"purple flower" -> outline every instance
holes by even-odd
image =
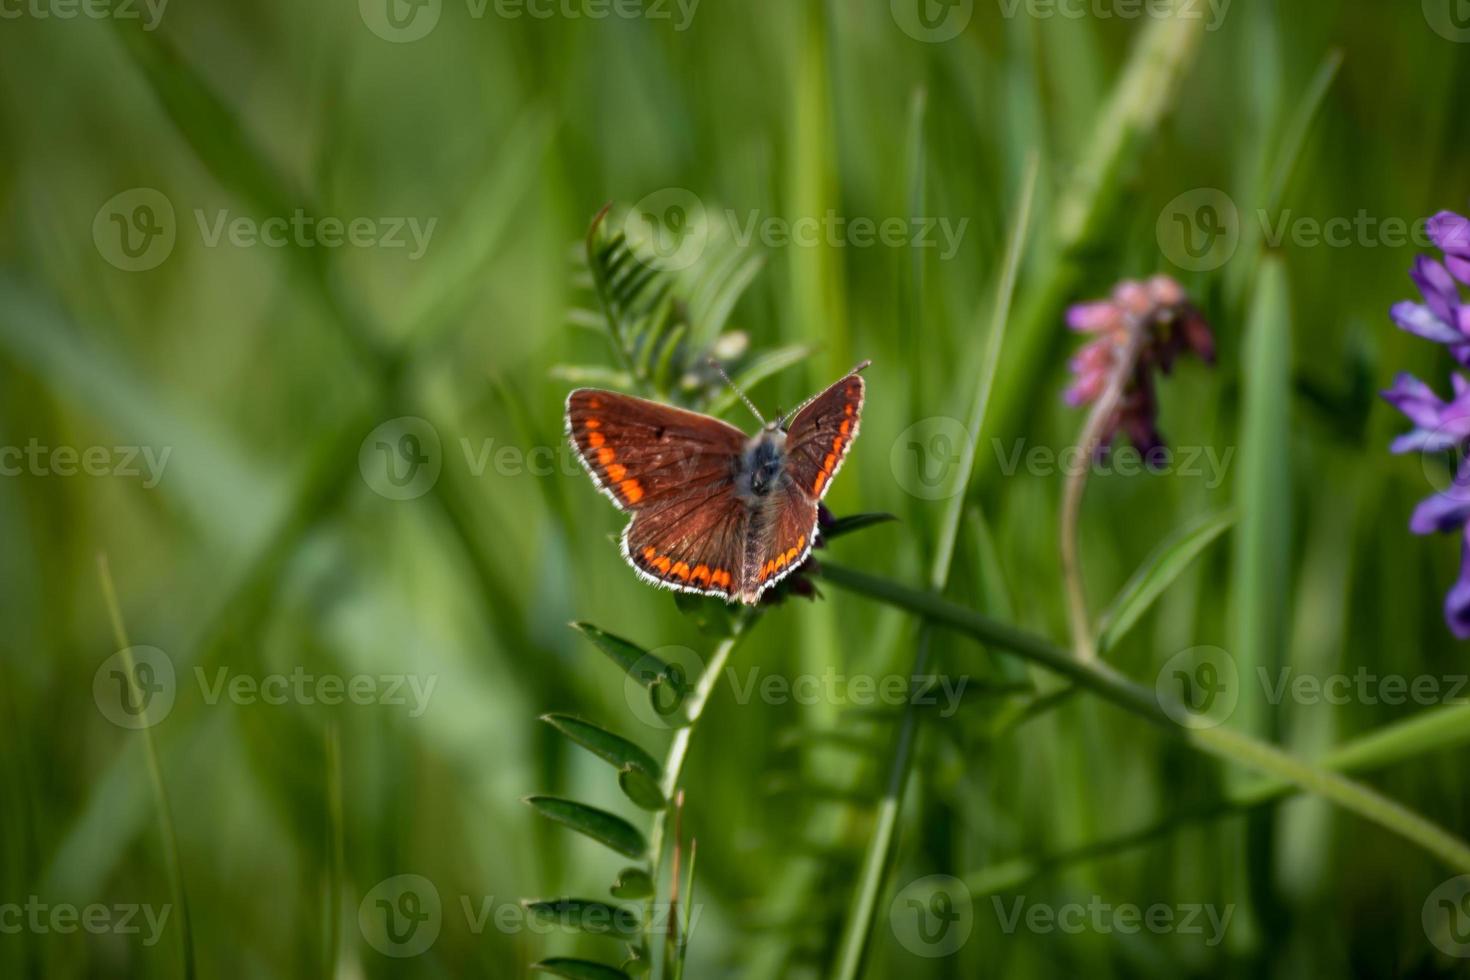
[[[1178,283],[1166,276],[1156,276],[1146,281],[1124,280],[1116,286],[1110,299],[1078,303],[1067,310],[1066,321],[1071,330],[1095,335],[1068,363],[1075,377],[1064,396],[1068,405],[1079,406],[1097,401],[1107,389],[1136,336],[1138,343],[1137,353],[1123,387],[1117,408],[1103,427],[1099,451],[1106,451],[1121,430],[1147,460],[1156,459],[1164,444],[1156,426],[1158,407],[1154,389],[1154,372],[1170,373],[1176,356],[1191,351],[1210,364],[1214,361],[1214,341],[1210,328]]]
[[[1417,259],[1410,273],[1425,302],[1404,301],[1394,305],[1390,314],[1399,327],[1415,335],[1445,345],[1461,364],[1470,364],[1470,306],[1462,303],[1458,283],[1470,283],[1470,219],[1444,210],[1428,221],[1429,237],[1444,252],[1443,263],[1424,255]],[[1414,429],[1391,442],[1391,452],[1454,452],[1463,458],[1470,447],[1470,380],[1456,372],[1451,375],[1452,398],[1445,402],[1429,385],[1403,372],[1381,395],[1413,423]],[[1462,463],[1449,487],[1420,502],[1410,520],[1410,530],[1417,534],[1458,531],[1463,539],[1460,578],[1446,595],[1444,611],[1448,626],[1459,639],[1470,639],[1470,461]]]
[[[1470,365],[1470,307],[1462,302],[1458,283],[1470,283],[1470,219],[1443,210],[1428,221],[1427,229],[1431,239],[1444,253],[1444,263],[1427,256],[1418,256],[1410,273],[1422,296],[1424,302],[1403,301],[1391,307],[1391,316],[1402,329],[1428,340],[1446,345],[1460,363]]]

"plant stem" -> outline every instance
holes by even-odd
[[[145,701],[144,722],[141,728],[152,787],[163,839],[166,868],[174,901],[179,910],[180,946],[183,977],[192,980],[196,975],[189,908],[182,872],[177,836],[157,750],[153,739]],[[142,694],[137,685],[136,669],[106,553],[98,553],[99,577],[116,644],[122,656],[125,671],[134,699],[141,702]]]
[[[732,636],[722,639],[712,653],[709,662],[694,686],[686,702],[685,723],[675,733],[665,758],[660,786],[663,796],[669,803],[654,815],[649,838],[650,876],[657,891],[661,870],[669,808],[673,806],[694,729],[702,715],[726,662],[742,637],[746,624],[743,619],[738,619]],[[677,895],[678,882],[672,884],[672,894]],[[670,914],[676,914],[675,903],[671,900]],[[655,917],[650,916],[646,919],[651,923]]]
[[[1224,726],[1209,728],[1188,728],[1164,708],[1163,696],[1131,681],[1102,662],[1080,660],[1041,637],[950,602],[930,592],[912,588],[851,569],[823,563],[823,578],[832,584],[906,610],[991,645],[1006,649],[1067,677],[1106,700],[1169,731],[1195,749],[1260,772],[1317,795],[1416,844],[1463,873],[1470,872],[1470,845],[1422,816],[1366,786],[1341,775],[1294,758],[1278,748]],[[1188,713],[1181,705],[1175,713]]]
[[[1114,366],[1106,388],[1094,405],[1080,434],[1077,446],[1082,463],[1069,475],[1064,487],[1060,518],[1060,543],[1062,576],[1067,595],[1069,620],[1075,654],[1079,660],[1090,661],[1096,659],[1096,641],[1088,612],[1079,549],[1080,512],[1091,462],[1102,442],[1103,434],[1114,419],[1125,388],[1134,371],[1147,332],[1147,322],[1131,315],[1127,322],[1128,340]]]

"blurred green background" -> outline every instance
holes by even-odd
[[[145,646],[172,703],[148,730],[170,801],[198,976],[518,976],[548,954],[621,960],[613,939],[525,927],[522,897],[599,895],[626,861],[537,817],[519,798],[541,792],[583,799],[646,826],[604,765],[536,720],[548,710],[582,714],[662,756],[671,733],[635,714],[621,672],[566,623],[585,620],[643,645],[710,655],[716,640],[624,565],[612,540],[623,522],[560,447],[569,365],[616,366],[605,337],[588,328],[580,243],[598,209],[681,188],[718,224],[835,216],[963,226],[956,249],[854,240],[715,242],[688,273],[750,276],[725,325],[759,351],[813,349],[749,393],[769,416],[871,357],[863,433],[826,503],[838,514],[886,510],[900,519],[835,542],[822,559],[922,586],[946,505],[916,482],[909,427],[969,413],[1029,154],[1039,162],[1035,211],[955,549],[950,598],[1066,644],[1057,534],[1060,472],[1002,465],[1015,446],[1067,448],[1083,419],[1059,399],[1073,346],[1062,312],[1127,276],[1176,275],[1215,325],[1218,366],[1186,362],[1161,387],[1161,427],[1172,445],[1234,454],[1218,480],[1181,472],[1093,477],[1083,513],[1082,555],[1095,612],[1169,533],[1234,506],[1240,522],[1182,575],[1108,659],[1146,687],[1179,650],[1212,644],[1254,669],[1455,677],[1468,668],[1439,611],[1459,560],[1457,542],[1409,535],[1407,517],[1439,472],[1385,450],[1403,423],[1373,392],[1406,369],[1446,391],[1447,357],[1389,324],[1418,246],[1359,225],[1338,245],[1269,234],[1281,221],[1414,220],[1470,199],[1470,33],[1449,3],[1127,4],[796,2],[498,5],[443,0],[90,7],[26,0],[0,21],[0,446],[39,447],[0,481],[0,975],[178,977],[182,918],[143,732],[118,723],[117,651],[96,559],[108,555],[130,641]],[[958,711],[924,713],[866,963],[866,976],[1449,976],[1466,967],[1424,924],[1425,899],[1456,872],[1404,840],[1309,797],[1199,820],[1249,778],[1088,695],[1054,697],[1056,680],[939,630],[930,669],[972,684]],[[833,977],[899,714],[839,698],[748,698],[722,679],[689,745],[682,830],[699,843],[689,977]],[[907,676],[916,648],[912,616],[818,582],[825,598],[767,610],[731,656],[736,677]],[[1375,702],[1269,704],[1249,682],[1231,722],[1306,758],[1433,708]],[[1452,832],[1470,831],[1463,720],[1364,779]],[[1229,909],[1225,930],[1004,927],[1018,903],[1058,910],[1072,903]],[[968,938],[948,956],[902,938],[905,886],[934,873],[962,879],[972,898]],[[386,955],[368,920],[382,881],[419,874],[440,897],[437,937],[417,956]],[[375,447],[403,416],[427,420],[438,479],[398,494]],[[364,684],[362,701],[238,693],[293,673]],[[1235,243],[1196,260],[1183,238],[1203,201],[1236,230]],[[266,243],[296,213],[359,221],[357,245],[316,229]],[[94,930],[51,914],[99,905]],[[1146,840],[1067,855],[1151,827]]]

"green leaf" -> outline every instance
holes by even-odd
[[[793,345],[767,351],[751,359],[745,368],[733,376],[733,383],[748,394],[761,381],[799,362],[814,353],[815,348],[807,345]],[[708,414],[719,416],[737,404],[739,397],[733,389],[727,386],[726,390],[712,400],[707,409]]]
[[[640,899],[654,895],[654,888],[652,880],[649,874],[641,868],[629,867],[620,872],[610,891],[614,897],[629,899]]]
[[[628,857],[642,858],[648,848],[642,833],[621,817],[574,801],[548,796],[525,797],[525,802],[547,818],[564,825]]]
[[[852,515],[836,519],[834,522],[819,529],[821,539],[828,542],[842,536],[876,525],[899,520],[895,515],[879,512],[871,512]]]
[[[656,781],[660,776],[661,768],[651,755],[633,742],[581,719],[565,714],[552,713],[541,716],[543,720],[567,737],[617,768],[622,769],[630,766],[641,770]]]
[[[669,668],[666,663],[630,641],[606,632],[588,623],[575,621],[572,625],[606,654],[637,682],[651,689],[657,684],[665,682],[668,676]]]
[[[1146,558],[1102,615],[1098,629],[1100,654],[1109,651],[1122,639],[1158,598],[1192,563],[1209,545],[1235,524],[1238,516],[1228,511],[1207,516],[1173,535]]]
[[[573,980],[630,980],[629,975],[622,970],[596,962],[565,957],[555,957],[533,963],[529,969]]]
[[[630,800],[642,809],[653,811],[663,810],[667,804],[659,785],[658,779],[647,771],[635,765],[629,764],[620,769],[618,780],[620,787]]]
[[[555,923],[567,928],[598,935],[639,936],[643,928],[637,910],[629,906],[615,905],[595,900],[566,897],[554,900],[526,900],[523,904],[532,917],[541,922]]]

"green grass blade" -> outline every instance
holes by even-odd
[[[897,823],[911,764],[920,715],[916,699],[910,699],[895,734],[884,794],[878,805],[874,829],[867,846],[832,976],[837,980],[854,980],[861,974],[870,944],[878,902],[897,841]],[[984,423],[1021,258],[1026,242],[1039,164],[1034,155],[1029,161],[997,291],[987,346],[969,419],[970,438],[963,445],[956,486],[961,490],[950,498],[939,534],[930,581],[931,589],[942,591],[947,582],[975,452],[975,439]],[[927,625],[920,628],[912,676],[922,676],[927,669],[933,639]]]
[[[1256,678],[1259,669],[1273,669],[1278,653],[1285,647],[1288,571],[1290,558],[1289,519],[1291,454],[1289,405],[1291,378],[1291,318],[1285,271],[1280,258],[1272,256],[1263,265],[1247,327],[1242,359],[1243,401],[1234,501],[1240,517],[1236,535],[1233,575],[1235,609],[1234,656],[1241,677]],[[1243,731],[1262,738],[1268,731],[1268,721],[1259,698],[1244,698],[1235,716]]]
[[[1101,616],[1098,628],[1100,654],[1105,654],[1119,642],[1177,578],[1182,575],[1206,548],[1234,525],[1238,518],[1232,511],[1207,516],[1186,527],[1169,538],[1144,561]]]

